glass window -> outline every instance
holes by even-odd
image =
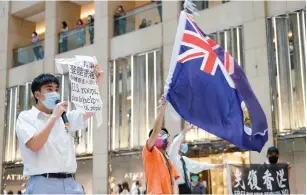
[[[243,67],[243,33],[242,26],[240,26],[238,27],[229,29],[210,34],[208,36],[212,39],[216,41],[216,43],[223,47],[230,55],[234,57],[238,64]]]
[[[274,130],[281,132],[287,132],[295,130],[303,130],[306,128],[305,123],[305,116],[306,88],[305,83],[306,79],[305,44],[305,30],[306,26],[305,19],[305,11],[303,10],[267,19],[268,31],[268,48],[270,68],[270,74],[272,99],[272,111],[274,123],[273,126]]]
[[[193,1],[193,2],[198,10],[202,10],[214,7],[215,6],[229,2],[229,0],[196,0],[198,1]],[[182,1],[181,6],[182,10],[183,9],[184,1]]]
[[[152,128],[154,120],[157,114],[157,110],[156,110],[159,97],[162,91],[162,80],[160,60],[160,51],[156,50],[153,51],[117,59],[111,62],[110,75],[110,112],[111,110],[110,120],[112,139],[111,146],[112,150],[119,149],[127,149],[144,145],[147,138],[149,130]]]

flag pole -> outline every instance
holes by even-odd
[[[177,63],[177,57],[179,53],[180,48],[180,44],[186,23],[186,14],[189,14],[191,18],[192,17],[195,15],[197,15],[197,10],[195,5],[193,2],[193,0],[185,0],[184,2],[184,6],[183,10],[180,15],[176,33],[175,40],[173,48],[172,56],[170,64],[169,72],[167,77],[166,80],[164,88],[164,96],[167,100],[167,95],[171,85],[173,76]]]
[[[169,70],[168,75],[165,82],[164,91],[164,96],[167,100],[167,95],[169,91],[175,69],[176,69],[177,61],[178,56],[180,48],[180,43],[182,38],[186,23],[186,13],[183,11],[181,11],[181,12],[177,28],[176,37],[175,35],[175,40],[173,48],[171,60]]]

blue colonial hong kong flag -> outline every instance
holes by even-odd
[[[175,41],[169,73],[166,83],[164,95],[181,117],[194,125],[230,142],[240,148],[250,150],[261,152],[262,149],[268,138],[266,117],[243,71],[231,56],[204,33],[200,29],[189,15],[182,11],[181,13]]]

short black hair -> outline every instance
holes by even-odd
[[[36,37],[38,35],[37,32],[34,31],[33,34],[35,34]]]
[[[59,85],[60,87],[58,78],[53,75],[49,74],[41,74],[35,78],[32,82],[31,86],[31,90],[36,102],[36,104],[38,100],[36,99],[34,95],[35,91],[40,91],[42,86],[43,86],[50,83],[54,83],[58,85],[59,88]]]
[[[192,172],[190,176],[192,177],[193,176],[198,176],[199,178],[199,174],[193,173]]]
[[[94,23],[94,19],[92,15],[88,15],[89,18],[90,16],[90,23]]]
[[[62,27],[65,28],[68,26],[66,21],[63,21],[62,23]]]
[[[167,129],[166,128],[162,128],[160,129],[169,135],[169,133]],[[153,129],[151,129],[149,133],[149,137],[150,137],[153,131]]]
[[[129,193],[130,191],[128,182],[124,181],[122,184],[122,188],[128,190]]]

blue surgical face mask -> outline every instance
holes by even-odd
[[[191,177],[191,180],[195,182],[196,180],[197,182],[199,177],[194,175],[194,176]]]
[[[56,100],[60,100],[60,96],[59,93],[55,92],[51,92],[43,94],[45,97],[45,98],[42,102],[45,107],[49,109],[54,109],[56,105]]]
[[[181,152],[183,153],[187,153],[188,151],[188,146],[185,142],[185,144],[181,144]]]

